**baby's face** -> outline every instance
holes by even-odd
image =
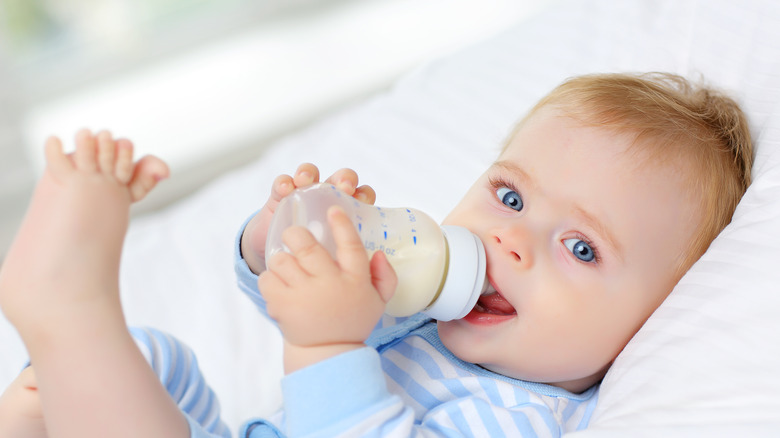
[[[477,181],[443,223],[467,227],[482,239],[486,249],[488,278],[495,293],[484,295],[471,313],[463,319],[437,323],[443,343],[459,358],[511,377],[553,384],[578,393],[597,382],[624,346],[667,295],[677,281],[676,267],[696,228],[697,215],[681,178],[673,166],[645,160],[641,166],[626,150],[632,138],[598,128],[584,126],[549,109],[543,109],[525,123],[496,162]]]

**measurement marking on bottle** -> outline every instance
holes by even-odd
[[[413,244],[416,245],[417,241],[417,237],[415,236],[413,236]]]
[[[383,236],[384,236],[384,240],[387,240],[387,231],[384,231]]]
[[[396,249],[391,247],[387,247],[384,245],[371,240],[364,240],[363,245],[366,250],[371,252],[376,251],[384,252],[387,256],[395,256]]]

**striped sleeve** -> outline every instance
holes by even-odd
[[[230,431],[220,417],[220,405],[213,391],[207,384],[199,369],[194,353],[185,345],[173,337],[160,331],[149,328],[130,328],[130,332],[142,353],[167,391],[187,418],[193,438],[230,438]]]
[[[234,242],[234,268],[236,275],[239,288],[255,305],[262,314],[267,316],[266,304],[257,286],[258,275],[252,272],[244,258],[241,249],[241,241],[246,226],[252,218],[258,213],[256,211],[243,223],[238,233]]]

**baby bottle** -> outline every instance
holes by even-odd
[[[471,311],[486,286],[486,260],[484,246],[477,237],[465,228],[456,226],[440,226],[424,212],[409,208],[384,208],[360,202],[332,185],[323,183],[295,190],[281,201],[270,224],[266,245],[266,261],[279,251],[290,251],[281,241],[281,233],[289,226],[298,225],[306,227],[335,259],[336,247],[326,216],[327,209],[333,205],[341,206],[353,222],[369,256],[378,251],[383,251],[398,277],[398,284],[394,295],[386,307],[386,313],[393,316],[408,316],[421,311],[434,319],[445,321],[462,318]]]

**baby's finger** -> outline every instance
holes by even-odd
[[[322,275],[334,272],[337,268],[335,262],[327,251],[315,238],[307,228],[295,226],[285,230],[282,235],[282,240],[295,257],[297,263],[302,270],[311,275]]]
[[[364,246],[357,231],[347,215],[341,207],[333,206],[328,209],[327,214],[337,248],[337,257],[338,263],[342,270],[354,275],[365,275],[369,273],[369,260]]]
[[[308,186],[315,183],[319,181],[319,170],[314,164],[310,163],[302,163],[297,169],[293,178],[294,183],[295,187],[303,187]]]
[[[372,283],[377,291],[378,291],[383,302],[386,303],[391,299],[395,292],[398,283],[397,276],[394,270],[387,259],[387,256],[381,251],[377,251],[373,255],[370,261],[370,267]]]
[[[272,187],[270,200],[278,202],[293,191],[295,187],[292,177],[288,175],[284,174],[276,177],[272,184]]]
[[[337,171],[325,181],[332,184],[342,191],[351,196],[354,194],[358,183],[358,175],[354,170],[347,168],[342,168]]]
[[[280,252],[272,256],[268,261],[268,271],[272,272],[282,282],[284,286],[288,287],[293,285],[298,281],[308,276],[307,272],[301,267],[294,256],[285,252]]]
[[[369,204],[373,204],[376,200],[376,193],[373,188],[367,185],[362,186],[358,187],[353,195],[353,197],[362,202]]]

